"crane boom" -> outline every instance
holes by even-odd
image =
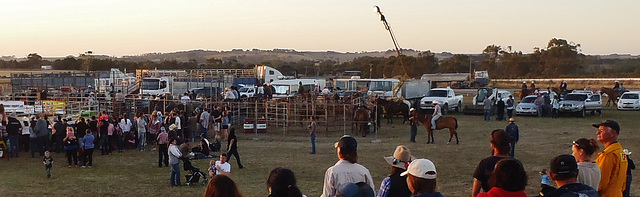
[[[400,91],[405,82],[409,77],[407,73],[402,60],[402,56],[401,49],[399,46],[395,36],[390,25],[388,23],[385,17],[380,10],[379,6],[375,6],[378,14],[380,15],[380,19],[382,22],[385,28],[389,33],[393,42],[396,51],[404,74],[399,81],[399,82],[393,89],[393,97],[397,97],[398,92]]]

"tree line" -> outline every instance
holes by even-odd
[[[409,77],[418,78],[423,74],[430,73],[465,73],[475,70],[487,70],[492,78],[546,78],[569,77],[640,77],[640,58],[630,59],[604,59],[597,56],[590,56],[580,53],[580,45],[563,39],[552,38],[545,48],[534,48],[534,53],[524,54],[520,51],[512,51],[510,45],[505,48],[495,45],[489,45],[478,55],[456,54],[449,58],[440,60],[430,51],[422,52],[415,56],[405,56],[375,57],[365,56],[356,58],[350,61],[342,62],[331,60],[300,60],[296,62],[287,62],[280,60],[273,60],[244,64],[232,58],[222,59],[211,58],[200,63],[193,59],[186,62],[181,62],[176,60],[133,62],[103,58],[94,58],[90,51],[77,57],[70,56],[53,61],[44,60],[41,56],[36,53],[29,54],[26,61],[20,61],[12,60],[8,61],[0,60],[0,69],[39,69],[43,65],[52,65],[53,69],[62,70],[100,71],[116,68],[131,70],[140,69],[203,69],[228,68],[251,68],[256,64],[271,66],[279,70],[285,75],[294,76],[335,76],[340,75],[346,71],[359,71],[361,78],[385,78],[404,75],[406,73]]]

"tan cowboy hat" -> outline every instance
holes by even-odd
[[[509,122],[515,122],[515,119],[513,118],[509,118]]]
[[[410,154],[410,150],[405,146],[403,145],[399,145],[401,146],[397,146],[394,152],[393,156],[389,156],[385,157],[384,158],[389,165],[400,168],[406,170],[406,164],[412,161],[415,157]]]

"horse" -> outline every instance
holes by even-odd
[[[458,123],[456,118],[451,116],[443,116],[436,120],[436,130],[440,130],[445,128],[449,128],[450,137],[447,143],[448,145],[451,141],[454,134],[456,138],[456,144],[459,144],[459,140],[458,135],[456,130],[458,127]],[[432,116],[428,114],[419,113],[414,111],[414,116],[416,120],[422,123],[426,127],[428,139],[427,144],[434,143],[433,131],[431,128],[431,120]]]
[[[551,87],[551,90],[556,93],[559,97],[562,97],[567,94],[572,92],[574,90],[568,89],[563,89],[555,87]]]
[[[523,89],[525,88],[521,89],[520,97],[520,101],[521,100],[525,97],[534,93],[536,93],[534,92],[538,89]]]
[[[600,92],[602,93],[606,93],[608,98],[608,100],[606,106],[610,106],[611,102],[613,102],[614,106],[617,106],[617,103],[620,92],[614,89],[605,87],[601,87]]]
[[[366,108],[358,106],[355,106],[354,114],[353,118],[354,124],[352,127],[352,131],[354,128],[354,126],[358,128],[358,132],[362,134],[362,137],[366,137],[369,131],[367,128],[368,128],[368,124],[370,119],[370,112]]]
[[[381,98],[377,98],[376,101],[378,106],[382,106],[384,110],[386,119],[388,123],[393,123],[393,115],[396,114],[400,114],[404,117],[403,121],[403,125],[409,118],[409,109],[410,103],[406,103],[409,102],[405,100],[401,101],[389,101]]]

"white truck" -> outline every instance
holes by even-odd
[[[179,96],[194,88],[219,88],[223,89],[231,86],[240,79],[257,82],[257,84],[250,84],[255,85],[276,81],[283,76],[281,72],[274,68],[262,65],[258,65],[251,69],[196,69],[187,71],[183,70],[137,70],[138,78],[143,78],[140,87],[140,94],[144,96],[153,96],[161,94],[170,94],[174,96]]]
[[[437,101],[442,108],[442,113],[446,115],[449,110],[454,110],[458,112],[462,112],[463,95],[455,95],[454,90],[449,87],[445,88],[435,88],[430,90],[427,96],[423,97],[420,101],[420,108],[424,110],[433,110],[434,108],[432,102]]]
[[[287,98],[292,97],[298,94],[299,86],[302,82],[303,90],[308,92],[308,91],[313,89],[316,85],[319,86],[319,90],[322,90],[326,85],[326,80],[322,79],[291,79],[289,80],[280,80],[272,82],[271,85],[276,90],[273,94],[273,98]]]
[[[240,88],[238,90],[240,98],[248,98],[256,96],[257,92],[257,90],[256,86],[248,85],[249,86],[244,86]]]

